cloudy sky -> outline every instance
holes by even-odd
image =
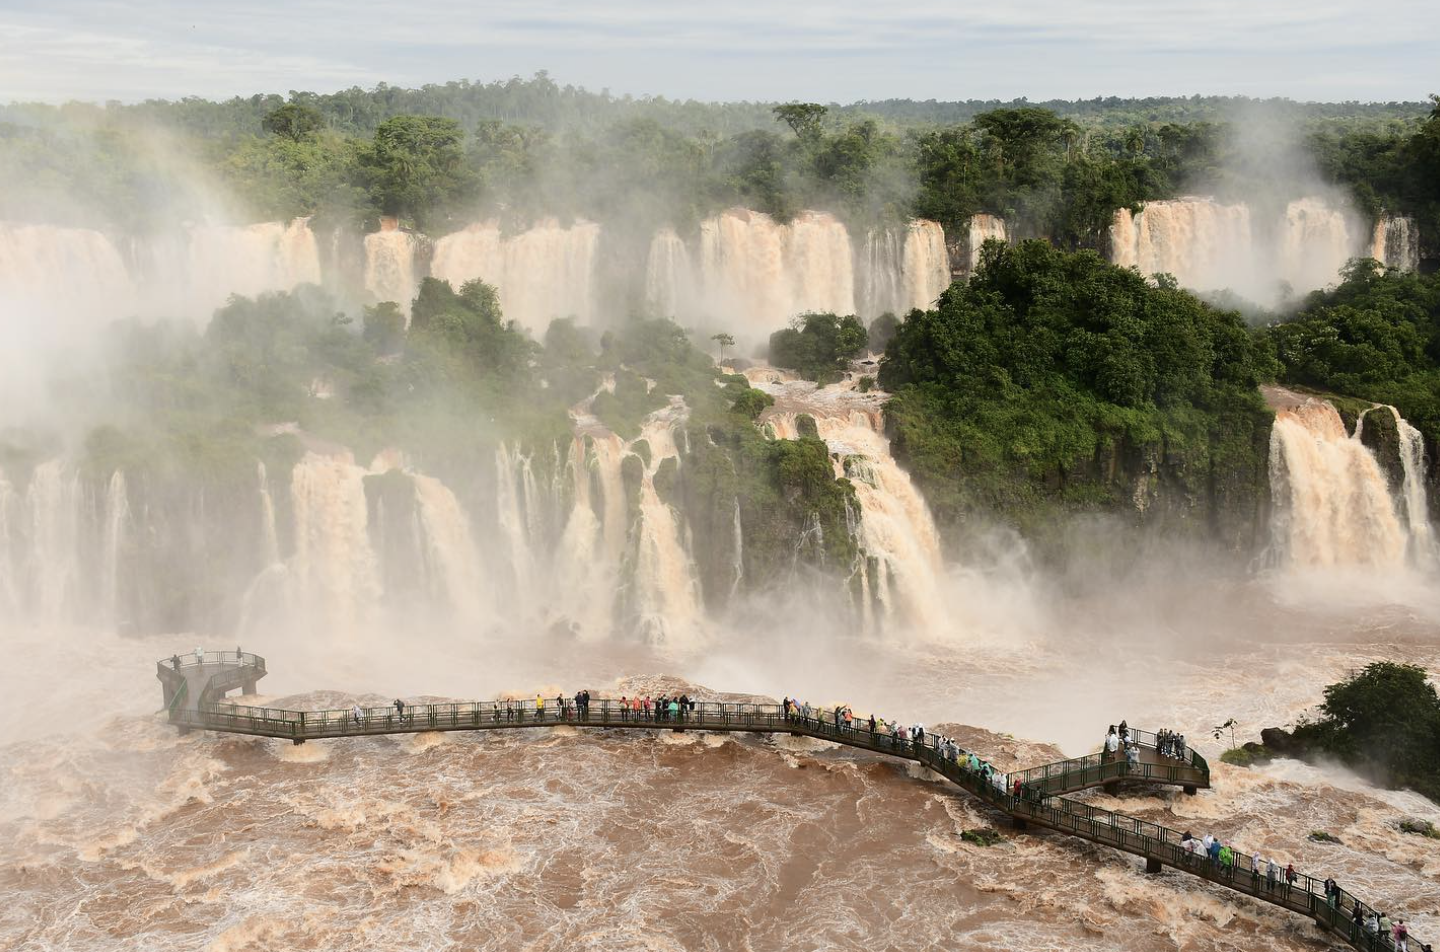
[[[848,101],[885,98],[1085,98],[1097,95],[1238,94],[1324,100],[1418,100],[1440,86],[1440,4],[1432,0],[1146,0],[711,0],[391,0],[0,0],[0,100],[124,100],[334,89],[385,82],[406,86],[464,78],[487,81],[548,70],[557,81],[610,91],[684,98]]]

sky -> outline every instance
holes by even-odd
[[[405,87],[465,78],[484,82],[548,70],[556,81],[614,93],[714,100],[798,100],[846,102],[890,98],[949,100],[1205,94],[1289,97],[1304,100],[1416,101],[1440,87],[1440,4],[1432,0],[911,0],[723,0],[714,3],[691,0],[391,0],[0,0],[0,101],[136,100],[196,95],[211,98],[295,90],[327,91],[384,82]]]

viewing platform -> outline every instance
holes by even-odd
[[[538,699],[450,703],[346,710],[304,711],[229,703],[224,698],[234,690],[254,695],[256,682],[267,674],[264,658],[241,652],[190,652],[157,663],[168,720],[183,731],[204,730],[289,740],[295,744],[330,738],[443,731],[512,730],[562,726],[601,729],[740,732],[805,736],[919,763],[1011,818],[1018,830],[1032,825],[1098,843],[1144,858],[1148,874],[1168,867],[1312,918],[1325,932],[1359,950],[1393,950],[1391,938],[1369,935],[1352,920],[1356,908],[1366,915],[1375,908],[1342,889],[1331,899],[1324,894],[1324,880],[1301,874],[1290,884],[1251,873],[1251,856],[1237,852],[1228,867],[1185,849],[1180,832],[1116,812],[1093,807],[1065,795],[1096,787],[1112,789],[1127,783],[1176,786],[1191,794],[1210,786],[1210,769],[1203,756],[1187,748],[1181,758],[1161,754],[1155,734],[1131,729],[1130,738],[1139,745],[1139,763],[1129,764],[1123,753],[1097,753],[1000,775],[968,768],[968,751],[948,751],[929,733],[919,742],[828,716],[804,716],[775,704],[696,702],[676,714],[636,711],[614,699],[595,699],[582,711],[572,700]],[[1411,936],[1413,949],[1423,944]]]

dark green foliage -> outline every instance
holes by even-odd
[[[747,387],[735,400],[731,407],[732,412],[739,414],[753,421],[757,419],[764,410],[774,404],[774,397],[762,391]]]
[[[1432,447],[1440,436],[1440,275],[1405,274],[1381,269],[1364,260],[1347,269],[1340,285],[1331,291],[1314,293],[1295,317],[1265,332],[1283,366],[1282,381],[1396,406],[1410,423],[1422,431]]]
[[[405,316],[396,302],[384,302],[364,309],[362,335],[382,356],[396,353],[403,347],[406,323]]]
[[[1306,838],[1313,842],[1328,844],[1341,845],[1342,841],[1334,835],[1322,830],[1314,830]]]
[[[880,385],[895,394],[888,411],[896,431],[895,445],[925,488],[928,499],[946,521],[976,510],[991,510],[1021,525],[1048,521],[1053,505],[1082,509],[1133,505],[1135,478],[1153,463],[1197,499],[1232,490],[1241,509],[1265,488],[1265,452],[1270,418],[1255,389],[1274,369],[1237,314],[1213,310],[1186,292],[1150,286],[1134,272],[1112,267],[1091,252],[1064,253],[1040,241],[1012,247],[987,245],[979,271],[969,284],[949,288],[934,311],[910,313],[880,363]]]
[[[320,112],[311,106],[292,102],[280,106],[265,115],[261,122],[262,129],[271,134],[296,141],[302,140],[310,136],[323,127],[325,121]]]
[[[863,352],[867,342],[867,333],[862,323],[854,316],[841,317],[827,313],[811,313],[796,319],[792,326],[772,334],[770,338],[770,360],[774,365],[793,370],[805,378],[824,384],[839,380],[849,361]]]
[[[893,313],[886,312],[875,318],[871,323],[867,331],[867,347],[870,352],[878,354],[883,352],[897,331],[900,321]]]
[[[464,160],[464,132],[454,120],[430,116],[399,116],[382,123],[377,129],[370,147],[361,152],[361,165],[374,201],[381,213],[409,218],[424,227],[432,225],[442,209],[457,210],[474,187],[474,175]]]
[[[1391,662],[1374,662],[1344,681],[1326,687],[1319,721],[1297,727],[1293,738],[1313,752],[1327,754],[1394,787],[1409,787],[1433,799],[1440,800],[1440,697],[1428,682],[1426,670],[1418,666]]]
[[[1402,832],[1418,835],[1433,839],[1440,839],[1440,832],[1430,821],[1415,819],[1407,819],[1401,821],[1398,826]]]

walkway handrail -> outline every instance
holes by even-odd
[[[1396,947],[1389,936],[1371,935],[1352,919],[1355,910],[1375,911],[1344,888],[1326,898],[1322,880],[1298,872],[1294,884],[1252,872],[1252,855],[1233,850],[1228,867],[1184,847],[1181,832],[1123,814],[1099,808],[1059,795],[1118,779],[1209,787],[1209,764],[1198,754],[1166,764],[1129,764],[1122,753],[1087,755],[1008,774],[969,770],[969,750],[943,747],[930,732],[920,742],[889,732],[869,730],[868,722],[846,722],[830,713],[807,717],[776,704],[694,701],[672,715],[658,705],[647,713],[612,698],[595,699],[583,710],[569,697],[407,705],[402,713],[392,706],[344,710],[303,711],[215,702],[211,696],[252,682],[266,670],[263,657],[233,652],[180,656],[179,668],[204,664],[220,664],[194,709],[175,704],[187,684],[171,658],[158,663],[158,676],[167,686],[182,681],[168,708],[170,721],[181,726],[295,740],[370,734],[540,726],[581,726],[684,730],[733,730],[800,734],[914,760],[1017,819],[1114,847],[1311,917],[1332,934],[1361,950],[1390,950]],[[1132,737],[1149,749],[1151,733],[1132,730]]]

